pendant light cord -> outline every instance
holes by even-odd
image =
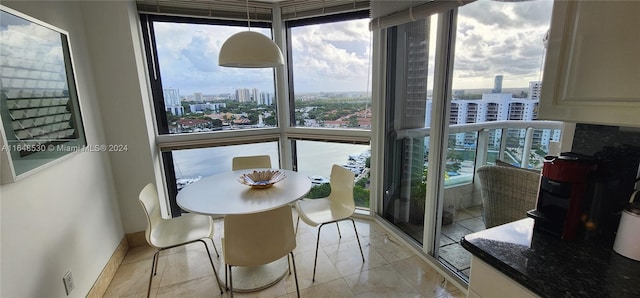
[[[248,28],[250,32],[251,26],[250,21],[249,6],[249,1],[247,0],[246,3],[247,12]]]

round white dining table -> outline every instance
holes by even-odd
[[[311,180],[305,175],[294,171],[277,169],[287,177],[268,188],[253,188],[237,181],[244,174],[268,169],[246,169],[244,170],[232,171],[206,177],[199,180],[183,188],[177,195],[177,203],[183,210],[195,213],[212,215],[248,214],[271,210],[293,202],[304,197],[311,188]],[[234,291],[243,292],[257,291],[268,287],[276,283],[283,278],[288,271],[288,258],[284,258],[262,266],[246,267],[234,267],[233,276]],[[225,270],[219,270],[221,283],[225,281]],[[224,267],[223,257],[221,257],[219,269]]]
[[[203,178],[183,188],[177,195],[177,203],[183,210],[200,214],[215,215],[248,214],[271,210],[293,202],[305,196],[311,188],[311,180],[305,175],[294,171],[277,169],[287,177],[268,188],[257,189],[241,183],[237,180],[244,174],[269,169],[247,169],[227,172]]]

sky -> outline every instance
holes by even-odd
[[[509,3],[497,1],[480,0],[459,9],[453,88],[460,89],[492,88],[495,75],[504,75],[503,88],[528,87],[529,81],[539,81],[544,51],[543,39],[548,29],[551,15],[552,2],[544,0]],[[166,23],[156,23],[156,36],[163,87],[180,89],[180,95],[190,95],[197,91],[206,94],[234,93],[237,88],[257,88],[261,91],[273,93],[273,69],[242,69],[218,67],[217,59],[220,48],[228,37],[247,28],[203,25]],[[292,28],[292,46],[294,85],[296,93],[325,92],[370,91],[371,33],[368,29],[368,19]],[[270,36],[269,30],[258,28],[250,29]]]

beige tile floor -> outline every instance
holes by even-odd
[[[311,282],[317,230],[301,222],[297,236],[297,247],[294,251],[301,297],[465,297],[464,293],[448,282],[421,259],[393,238],[373,220],[355,219],[366,262],[362,262],[351,223],[347,222],[339,223],[343,238],[338,237],[337,229],[332,225],[323,226],[318,257],[318,265],[315,282]],[[196,243],[165,251],[160,254],[158,272],[152,283],[151,297],[229,297],[228,291],[220,295],[203,245]],[[145,246],[130,249],[106,292],[104,297],[145,297],[154,249]],[[250,293],[234,293],[236,297],[297,297],[293,274],[286,276],[276,284],[264,290]],[[221,248],[221,238],[223,231],[223,220],[215,220],[216,234],[214,240],[218,249]],[[224,267],[217,264],[215,269],[224,271]],[[216,264],[215,253],[211,250]]]

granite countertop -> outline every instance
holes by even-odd
[[[534,219],[528,218],[464,236],[461,242],[462,246],[474,255],[538,295],[545,297],[640,297],[640,262],[621,256],[612,250],[612,244],[581,240],[565,241],[544,231],[534,230]]]

